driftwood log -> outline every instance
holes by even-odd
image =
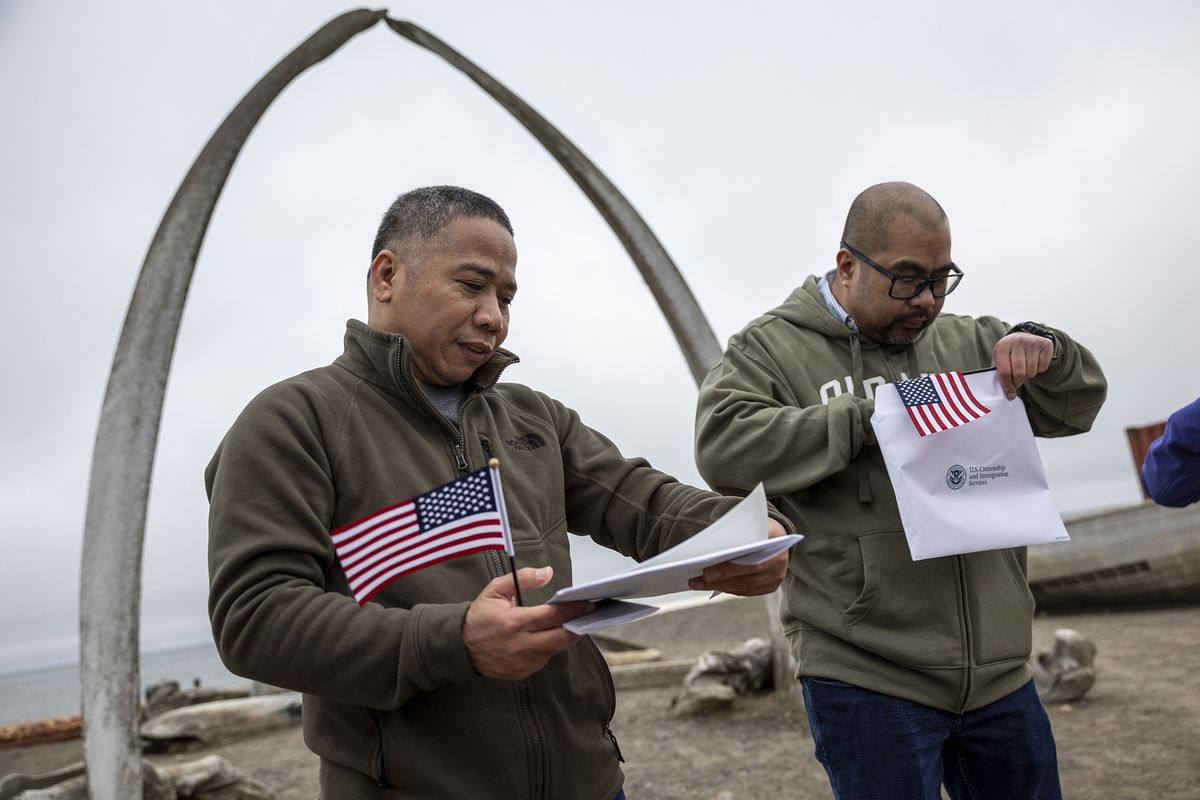
[[[187,747],[197,744],[211,744],[248,734],[299,724],[301,719],[301,694],[283,693],[216,701],[173,709],[146,721],[141,728],[141,737],[150,749],[159,750]]]
[[[142,764],[142,796],[148,800],[172,800],[191,798],[198,800],[274,800],[275,795],[267,786],[244,775],[221,756],[210,755],[189,762],[159,766],[146,762]],[[84,800],[88,792],[88,779],[81,762],[63,769],[39,775],[11,775],[0,779],[0,800]]]
[[[77,738],[81,735],[82,719],[80,714],[72,714],[40,720],[0,726],[0,749],[4,748],[66,741]]]
[[[146,688],[146,717],[152,718],[175,709],[190,706],[222,700],[228,700],[248,697],[251,693],[249,688],[227,688],[195,686],[189,689],[182,689],[178,681],[163,681]]]

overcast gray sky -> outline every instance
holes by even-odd
[[[571,137],[634,203],[676,259],[722,341],[782,298],[809,273],[830,267],[846,210],[856,192],[880,180],[907,179],[931,191],[951,215],[955,258],[968,276],[945,310],[1053,323],[1093,349],[1110,378],[1110,398],[1091,433],[1042,448],[1052,489],[1065,514],[1134,501],[1139,497],[1122,428],[1161,419],[1196,396],[1197,211],[1200,206],[1200,7],[1194,3],[1010,2],[987,8],[957,3],[727,3],[610,1],[602,3],[404,3],[391,11],[432,31],[502,80]],[[364,317],[364,277],[377,218],[397,193],[419,185],[454,182],[489,194],[506,207],[515,224],[521,288],[508,344],[524,361],[506,375],[562,398],[620,445],[686,480],[699,481],[691,459],[694,386],[665,323],[622,248],[595,210],[543,149],[485,94],[437,58],[378,26],[296,81],[266,114],[235,166],[202,250],[173,364],[150,499],[144,574],[142,643],[152,649],[206,639],[206,502],[200,475],[218,441],[249,397],[268,384],[336,357],[347,317]],[[0,671],[75,658],[80,544],[91,448],[114,348],[145,249],[177,185],[211,132],[252,83],[315,28],[347,7],[335,2],[32,2],[0,0],[0,337],[6,362],[0,404],[0,515],[5,553],[0,565]]]

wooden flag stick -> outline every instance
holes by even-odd
[[[514,584],[516,601],[519,606],[524,605],[519,584],[515,562],[515,548],[509,523],[499,469],[500,462],[494,457],[489,460],[488,465],[493,478],[494,487],[505,541],[505,546]]]

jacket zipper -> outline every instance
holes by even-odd
[[[523,731],[526,735],[530,745],[534,763],[533,796],[538,799],[544,795],[545,789],[543,745],[536,722],[529,679],[522,679],[515,682],[516,693]],[[502,575],[508,573],[496,549],[487,551],[491,559],[496,573]],[[490,440],[481,436],[480,443],[486,457],[489,461],[495,456]],[[459,427],[465,443],[465,430],[462,426],[462,414],[460,414],[460,423]]]
[[[963,647],[962,651],[964,660],[963,673],[963,683],[957,710],[961,714],[971,696],[973,653],[971,624],[966,596],[967,579],[965,562],[962,556],[954,556],[956,571],[956,590],[958,595],[962,625]]]
[[[972,669],[973,659],[972,628],[966,596],[967,577],[965,561],[962,556],[952,556],[955,565],[956,591],[961,621],[960,632],[962,637],[963,679],[957,706],[959,714],[965,708],[972,692]],[[889,355],[884,353],[884,361],[893,381],[899,378]],[[919,378],[920,374],[908,376],[908,379]]]
[[[534,755],[534,796],[540,798],[545,794],[544,779],[544,748],[537,727],[529,679],[515,681],[521,727]],[[458,436],[457,440],[448,440],[460,475],[470,471],[465,452],[465,430],[463,423],[466,406],[478,395],[468,394],[460,407],[456,429]],[[403,371],[402,346],[398,346],[396,352],[396,373],[411,396],[416,396]],[[506,574],[503,562],[494,549],[487,552],[492,567],[491,571],[495,577]]]
[[[625,763],[625,760],[621,752],[617,739],[610,726],[606,725],[605,728],[605,733],[611,742],[616,754],[619,763]]]
[[[533,797],[540,798],[544,796],[545,790],[544,765],[545,757],[543,744],[537,726],[530,681],[526,678],[514,682],[515,686],[521,727],[526,736],[533,758]],[[507,574],[504,563],[496,550],[488,550],[487,554],[491,561],[493,573],[497,576]],[[484,437],[480,437],[480,444],[489,460],[495,456],[490,441]],[[465,444],[465,429],[462,425],[463,412],[466,405],[465,401],[459,419],[460,441]]]
[[[463,421],[467,404],[473,400],[477,395],[468,394],[464,399],[460,406],[456,428],[458,435],[458,439],[456,443],[452,443],[452,447],[456,460],[456,465],[460,473],[464,474],[469,471],[469,467],[465,454],[465,430],[463,426]]]
[[[466,405],[476,396],[468,394],[461,405],[459,411],[458,422],[456,426],[457,440],[446,437],[460,475],[469,472],[469,467],[465,454],[465,433],[462,426],[462,422]],[[420,399],[424,392],[414,391],[403,369],[403,340],[398,340],[396,350],[394,370],[400,381],[411,398],[420,406]],[[435,411],[436,415],[441,416],[440,412]]]

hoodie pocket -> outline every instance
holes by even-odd
[[[972,554],[965,557],[966,571],[970,581],[967,602],[972,621],[973,642],[976,663],[983,664],[1027,660],[1032,650],[1032,623],[1034,600],[1014,551],[1010,549]]]
[[[894,662],[916,667],[960,666],[965,659],[964,631],[953,558],[939,558],[913,562],[904,533],[900,532],[880,532],[858,537],[861,562],[862,589],[854,602],[841,613],[848,637],[857,646]]]

